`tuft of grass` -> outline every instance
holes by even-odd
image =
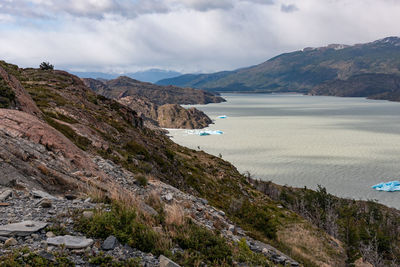
[[[36,253],[31,251],[27,248],[22,248],[14,251],[6,255],[0,257],[0,267],[22,267],[26,266],[45,267],[69,267],[75,266],[73,262],[63,255],[54,254],[54,260],[51,261],[41,256]]]
[[[117,260],[111,256],[105,256],[102,252],[101,254],[95,257],[91,257],[89,261],[89,264],[102,267],[139,267],[141,266],[140,262],[141,262],[139,258],[133,258],[125,260]]]
[[[146,176],[142,175],[137,175],[136,178],[136,180],[140,186],[145,187],[146,187],[148,183],[148,178],[147,180]]]
[[[266,257],[264,255],[256,253],[250,250],[249,246],[247,244],[246,239],[242,238],[242,239],[238,241],[235,245],[234,252],[234,259],[239,262],[242,263],[247,263],[251,265],[252,266],[265,266],[268,261]]]

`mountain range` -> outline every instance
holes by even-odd
[[[310,93],[316,95],[329,93],[335,95],[336,90],[328,90],[328,86],[338,86],[338,84],[355,86],[357,80],[357,85],[367,89],[358,91],[357,96],[372,97],[377,94],[382,99],[400,100],[387,91],[393,90],[398,94],[396,87],[388,87],[391,82],[385,82],[385,87],[380,89],[379,84],[374,83],[372,77],[378,77],[374,74],[388,74],[384,76],[379,76],[380,81],[385,79],[396,80],[397,75],[400,75],[400,37],[389,37],[369,43],[352,45],[332,44],[325,47],[313,48],[307,48],[294,52],[281,54],[261,64],[232,71],[226,71],[208,74],[188,74],[158,81],[158,85],[171,85],[198,88],[210,91],[223,92],[264,92],[268,93],[287,92]],[[350,93],[339,93],[345,95],[353,95]]]

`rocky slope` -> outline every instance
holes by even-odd
[[[188,86],[212,91],[225,92],[229,91],[254,92],[297,92],[306,93],[314,87],[326,82],[338,79],[345,80],[355,75],[370,73],[381,74],[400,74],[400,38],[394,37],[388,37],[374,42],[363,44],[358,44],[353,46],[341,45],[330,45],[325,47],[315,48],[306,48],[300,51],[282,54],[267,61],[261,64],[233,71],[222,72],[211,74],[189,75],[185,75],[174,78],[159,81],[158,84],[165,85]]]
[[[83,79],[86,85],[91,88],[96,92],[114,99],[138,112],[145,121],[147,126],[151,125],[166,128],[175,128],[198,129],[205,128],[212,122],[209,117],[202,112],[193,108],[187,110],[176,104],[204,104],[213,102],[222,102],[222,98],[203,91],[188,88],[168,87],[164,87],[142,82],[126,77],[120,77],[116,79],[108,81],[101,81],[93,79]]]
[[[96,92],[109,98],[120,98],[126,96],[136,96],[139,98],[143,97],[158,105],[169,104],[203,104],[224,102],[223,98],[206,91],[189,88],[184,88],[173,86],[162,86],[143,82],[124,76],[122,76],[116,79],[105,81],[106,88],[102,87],[98,89],[90,84],[92,80],[88,81],[91,88]],[[87,81],[85,78],[84,81]]]
[[[0,173],[7,173],[8,177],[0,191],[0,261],[9,266],[57,266],[61,265],[106,266],[113,263],[125,266],[167,266],[170,259],[183,266],[230,266],[275,266],[284,265],[299,266],[344,266],[362,257],[360,243],[351,244],[337,240],[321,228],[286,207],[286,202],[272,199],[227,162],[219,158],[175,144],[162,133],[145,127],[140,117],[131,109],[115,101],[93,93],[79,78],[62,71],[46,71],[34,69],[23,69],[0,61],[0,66],[10,75],[19,81],[42,114],[36,115],[10,109],[1,109],[0,148]],[[388,254],[382,254],[384,264],[398,260]],[[302,199],[293,199],[294,203],[302,203]],[[386,224],[381,224],[382,229],[388,229]]]

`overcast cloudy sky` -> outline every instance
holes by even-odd
[[[207,72],[232,69],[260,63],[280,53],[296,50],[309,46],[320,46],[332,43],[342,43],[351,44],[371,41],[385,37],[400,35],[400,0],[0,0],[0,58],[24,67],[37,65],[46,59],[58,68],[79,71],[127,72],[153,68],[169,69],[184,72]]]

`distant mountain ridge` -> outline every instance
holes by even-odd
[[[150,69],[148,70],[129,73],[123,75],[140,81],[154,83],[162,79],[165,79],[175,77],[182,75],[182,73],[174,71],[158,69]],[[114,73],[92,72],[70,72],[75,75],[81,78],[89,78],[98,79],[98,78],[110,80],[121,76],[120,74]]]
[[[352,45],[334,44],[317,48],[307,48],[294,52],[281,54],[261,64],[237,70],[198,75],[190,74],[168,79],[161,80],[156,84],[165,85],[187,86],[211,91],[224,92],[292,92],[307,93],[321,85],[334,80],[344,81],[355,75],[366,74],[379,74],[400,75],[400,37],[388,37],[369,43]],[[318,90],[314,90],[313,94],[318,94]],[[366,91],[362,96],[369,96]],[[370,83],[370,78],[365,81]]]

